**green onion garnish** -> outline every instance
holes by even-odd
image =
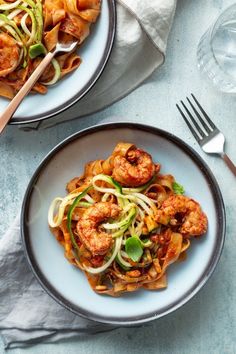
[[[175,181],[172,185],[172,187],[174,191],[175,194],[180,195],[184,194],[185,190],[184,192],[184,187],[180,184],[176,182]]]

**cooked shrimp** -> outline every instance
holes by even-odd
[[[19,63],[20,57],[20,49],[15,40],[11,37],[5,33],[1,32],[3,33],[0,33],[0,77],[3,77],[15,70]]]
[[[79,235],[80,240],[89,251],[94,255],[102,255],[107,253],[110,248],[112,244],[112,236],[105,232],[98,230],[99,225],[107,219],[110,218],[117,218],[120,212],[120,208],[115,204],[107,202],[98,202],[93,205],[86,210],[83,215],[80,219],[77,224],[77,231]]]
[[[160,210],[157,211],[156,217],[156,221],[160,223],[165,225],[169,224],[178,226],[179,222],[178,219],[182,219],[181,220],[179,228],[179,232],[185,237],[194,236],[199,236],[205,233],[207,229],[208,221],[206,216],[197,202],[185,196],[179,195],[172,195],[165,200],[162,205]]]
[[[156,168],[154,163],[153,163],[151,155],[144,151],[140,149],[135,148],[126,152],[126,156],[118,155],[114,156],[114,161],[113,176],[115,180],[124,186],[131,187],[135,187],[140,186],[148,182],[153,176]]]

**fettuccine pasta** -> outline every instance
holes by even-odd
[[[52,51],[55,47],[58,40],[65,43],[77,40],[79,47],[90,34],[91,24],[95,23],[100,13],[101,7],[101,0],[5,0],[0,0],[0,96],[12,99],[20,89],[48,51]],[[56,56],[37,82],[33,87],[32,91],[43,94],[47,92],[47,86],[54,84],[60,79],[77,68],[81,63],[81,57],[74,51],[70,53]]]
[[[178,260],[183,260],[191,243],[191,238],[203,235],[207,230],[208,219],[196,201],[184,195],[183,187],[169,174],[164,175],[160,173],[161,165],[153,162],[151,155],[132,144],[123,142],[117,144],[112,154],[105,160],[97,160],[88,162],[85,166],[83,175],[75,177],[68,182],[66,187],[68,194],[64,197],[57,197],[52,201],[48,214],[48,223],[52,232],[65,251],[65,256],[71,264],[81,269],[85,274],[93,290],[97,293],[118,296],[125,292],[131,292],[141,288],[152,290],[167,288],[167,270],[170,265]]]

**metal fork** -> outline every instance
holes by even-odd
[[[187,101],[192,109],[192,113],[188,108],[182,100],[180,101],[185,111],[182,110],[178,104],[176,104],[177,108],[185,121],[196,140],[201,147],[204,152],[210,154],[216,154],[220,156],[224,161],[235,176],[236,176],[236,167],[229,157],[227,155],[224,150],[225,138],[223,134],[215,125],[209,117],[196,98],[192,93],[192,102],[187,96]]]

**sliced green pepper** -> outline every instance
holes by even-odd
[[[40,43],[36,43],[38,44],[31,45],[29,48],[29,55],[31,59],[33,59],[38,56],[44,54],[46,54],[46,50],[44,46]]]

